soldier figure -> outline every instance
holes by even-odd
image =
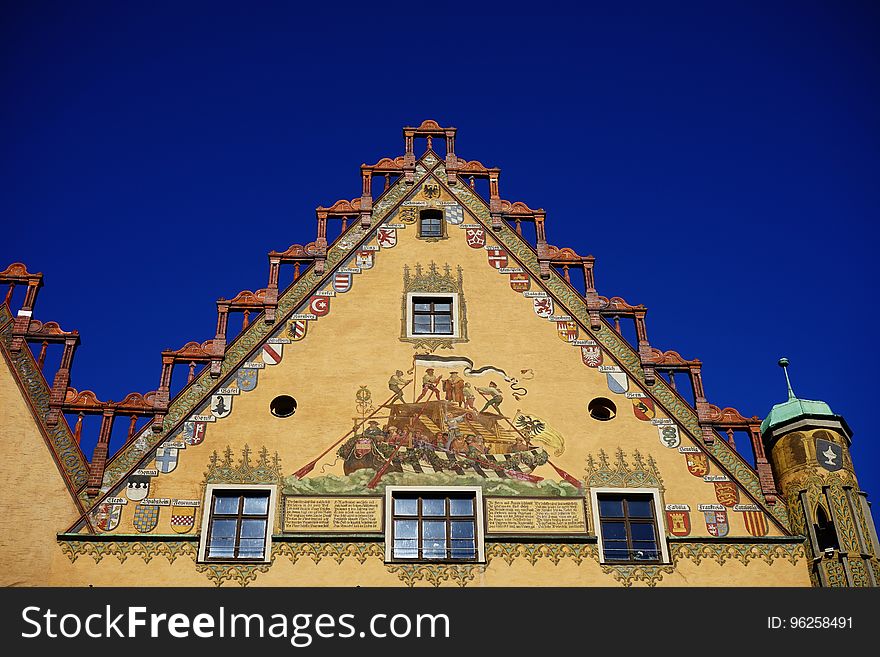
[[[392,404],[397,401],[404,402],[403,388],[411,381],[404,379],[404,372],[400,370],[396,370],[395,374],[390,377],[388,384],[388,389],[395,393],[395,394],[389,403]]]
[[[500,390],[494,382],[490,382],[489,387],[477,388],[477,391],[481,393],[487,400],[486,403],[479,413],[485,412],[491,405],[499,415],[503,415],[499,407],[500,404],[503,400],[503,396]]]
[[[462,392],[464,403],[464,407],[475,410],[474,402],[475,396],[470,383],[466,382],[463,387]]]
[[[437,400],[440,400],[439,390],[437,385],[440,381],[440,376],[434,377],[434,368],[428,368],[423,378],[423,386],[422,391],[416,401],[419,402],[425,394],[428,394],[428,400],[430,400],[432,394],[435,395]]]

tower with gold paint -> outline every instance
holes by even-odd
[[[804,536],[812,561],[810,574],[814,585],[830,587],[853,586],[877,586],[880,576],[878,539],[870,512],[866,494],[860,490],[850,452],[852,433],[844,418],[835,414],[825,402],[800,399],[793,392],[787,370],[789,361],[783,357],[778,363],[784,369],[788,391],[788,400],[774,406],[761,427],[766,452],[770,460],[778,487],[787,505],[793,529]]]

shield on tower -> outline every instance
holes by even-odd
[[[513,290],[519,292],[524,292],[530,290],[530,279],[527,273],[512,273],[509,275],[510,279],[510,285]]]
[[[104,503],[97,506],[91,515],[93,525],[100,531],[111,531],[118,526],[121,516],[122,505]]]
[[[766,535],[768,530],[767,522],[764,513],[761,511],[743,511],[743,521],[749,534],[756,537],[761,537]]]
[[[644,421],[649,421],[655,417],[655,407],[652,399],[646,397],[644,398],[635,398],[631,399],[634,414],[637,419]]]
[[[377,241],[380,247],[385,248],[393,248],[397,243],[397,236],[396,229],[388,228],[379,228],[377,232]]]
[[[456,225],[463,223],[464,216],[462,207],[458,205],[447,206],[445,216],[446,220],[449,224]]]
[[[466,240],[468,245],[472,248],[483,248],[486,243],[485,231],[481,228],[468,228],[466,231]]]
[[[271,344],[267,343],[262,345],[262,349],[261,353],[263,362],[268,366],[275,365],[282,361],[283,349],[284,344]]]
[[[708,533],[712,536],[717,537],[723,537],[727,535],[729,530],[729,526],[726,511],[705,511],[704,515]]]
[[[232,399],[232,395],[220,395],[216,394],[211,396],[211,404],[210,406],[211,414],[219,419],[227,417],[231,413]]]
[[[126,482],[126,495],[130,501],[139,501],[144,499],[148,496],[151,481],[151,477],[146,475],[131,475]]]
[[[196,511],[195,507],[172,505],[171,512],[171,517],[170,524],[173,531],[177,533],[187,533],[194,525]]]
[[[606,374],[609,390],[617,394],[623,394],[628,391],[629,384],[627,375],[622,372],[607,372]]]
[[[689,512],[685,511],[666,511],[666,522],[668,531],[676,536],[689,536],[691,529]]]
[[[373,264],[373,251],[359,251],[356,255],[356,266],[362,269],[368,269],[372,268]]]
[[[729,481],[715,481],[714,484],[717,501],[725,507],[732,507],[739,503],[738,487],[735,482]]]
[[[496,269],[500,269],[507,266],[508,262],[508,258],[506,252],[500,248],[491,248],[487,250],[489,263]]]
[[[693,475],[701,478],[709,473],[710,469],[708,457],[705,453],[699,452],[685,453],[686,462],[688,471]]]
[[[254,390],[256,388],[258,380],[258,369],[248,369],[242,368],[238,370],[236,377],[237,387],[241,390],[246,392]]]
[[[842,447],[830,441],[818,438],[816,440],[816,454],[819,465],[825,469],[832,472],[839,470],[843,467],[843,451]]]
[[[207,422],[201,421],[188,421],[184,423],[182,434],[185,444],[190,445],[197,445],[204,441],[206,432]]]
[[[306,336],[308,325],[308,320],[294,320],[289,323],[287,333],[293,341],[297,341],[301,340]]]
[[[156,466],[160,473],[166,474],[169,473],[175,469],[178,463],[178,448],[158,448],[155,457]]]
[[[351,288],[352,282],[352,273],[342,273],[338,272],[334,275],[333,284],[333,289],[338,293],[345,293]]]
[[[550,317],[553,313],[553,301],[548,297],[540,297],[534,299],[533,302],[534,311],[539,317],[546,318]]]
[[[582,359],[585,365],[592,368],[596,368],[603,363],[602,349],[597,345],[590,345],[586,346],[582,346],[581,349]]]
[[[576,322],[572,321],[557,321],[557,333],[559,338],[566,342],[572,342],[578,339],[578,327]]]
[[[156,526],[158,522],[159,514],[161,507],[157,506],[138,504],[135,508],[133,520],[133,524],[136,530],[141,533],[146,533],[152,531]]]
[[[329,311],[329,297],[321,296],[315,296],[310,299],[309,308],[310,312],[318,317],[327,315]]]

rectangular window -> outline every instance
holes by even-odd
[[[443,236],[443,210],[427,209],[421,211],[419,215],[419,237],[426,238],[439,238]]]
[[[601,537],[604,562],[661,562],[661,552],[655,513],[655,500],[652,494],[616,493],[603,493],[596,496],[598,510],[599,532]]]
[[[411,330],[413,335],[453,335],[453,299],[449,297],[413,297],[411,314],[412,320]]]
[[[271,537],[274,502],[274,486],[224,486],[210,485],[206,495],[206,511],[204,515],[200,551],[200,561],[268,561],[271,544]]]
[[[389,519],[386,531],[388,542],[386,553],[390,561],[447,562],[482,561],[482,530],[480,522],[482,511],[477,494],[469,489],[458,492],[454,489],[417,491],[418,490],[394,490],[388,493]]]

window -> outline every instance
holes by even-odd
[[[203,515],[202,538],[199,557],[200,561],[268,561],[270,552],[273,511],[275,504],[275,486],[235,486],[209,485],[206,494],[206,511]]]
[[[596,494],[594,501],[594,510],[599,523],[599,539],[602,552],[603,562],[660,562],[664,556],[658,537],[656,514],[657,503],[656,494],[649,493],[611,492]]]
[[[409,487],[386,487],[386,560],[391,561],[438,562],[483,561],[482,529],[482,494],[472,487],[465,487],[413,489]]]
[[[426,209],[419,212],[419,237],[435,238],[439,238],[443,236],[443,211],[435,209]]]
[[[453,301],[452,297],[412,297],[412,323],[411,327],[413,335],[453,335]]]

